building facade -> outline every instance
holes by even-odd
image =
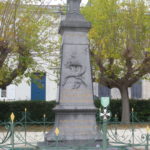
[[[131,86],[133,87],[129,87],[128,90],[129,98],[132,99],[140,99],[138,100],[143,99],[150,99],[150,91],[149,93],[150,87],[150,81],[146,80],[141,80],[136,83]],[[102,85],[95,83],[93,84],[94,90],[94,95],[97,97],[103,97],[107,96],[112,98],[113,99],[121,99],[121,95],[119,89],[115,88],[110,89]]]
[[[43,61],[42,60],[42,64],[44,69],[41,69],[41,72],[43,72],[42,76],[36,79],[34,79],[24,78],[21,83],[17,84],[19,85],[12,84],[8,86],[4,89],[0,89],[0,100],[3,101],[25,100],[47,100],[45,101],[53,100],[57,100],[59,91],[58,87],[59,87],[56,81],[57,77],[54,70],[52,69],[48,69],[47,64]],[[136,83],[129,88],[129,97],[135,99],[150,99],[150,81],[146,80],[140,80],[140,81]],[[99,97],[109,96],[113,99],[120,99],[121,97],[119,90],[115,88],[110,89],[101,85],[97,83],[93,83],[93,90],[94,96]],[[61,8],[57,6],[50,6],[49,9],[51,9],[56,13],[58,14],[58,23],[56,23],[56,29],[58,29],[59,21],[64,18],[63,17],[62,12],[59,10],[63,8]],[[38,77],[39,76],[39,72],[35,72],[37,73],[33,73]]]
[[[6,89],[0,89],[0,100],[3,101],[8,101],[27,100],[34,100],[32,101],[41,100],[49,101],[52,100],[57,100],[59,91],[57,82],[56,81],[56,77],[52,70],[46,71],[48,72],[43,73],[42,77],[41,77],[37,79],[31,79],[29,84],[27,81],[27,79],[23,79],[21,83],[17,85],[12,84],[6,87]],[[133,99],[150,99],[150,81],[145,80],[141,80],[128,89],[129,93],[129,97]],[[120,99],[121,97],[119,90],[116,88],[114,88],[110,89],[104,86],[97,83],[93,83],[93,90],[94,96],[99,97],[109,97],[112,99]],[[34,73],[38,76],[39,73]]]

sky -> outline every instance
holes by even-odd
[[[44,4],[56,5],[61,4],[66,4],[66,1],[68,0],[43,0],[46,2]],[[81,5],[85,5],[88,1],[89,0],[81,0]]]
[[[66,4],[66,1],[68,0],[25,0],[27,2],[31,4],[41,4],[42,3],[44,5],[61,5]],[[81,0],[81,5],[83,6],[87,4],[88,0]],[[0,0],[1,1],[9,1],[7,0]],[[23,1],[23,0],[22,0],[22,1]]]

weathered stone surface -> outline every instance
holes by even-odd
[[[47,141],[54,141],[56,140],[56,136],[54,132],[54,131],[56,127],[59,128],[60,133],[59,136],[59,141],[63,141],[86,140],[98,140],[100,139],[99,134],[97,131],[97,126],[95,122],[95,118],[93,116],[96,114],[93,112],[87,112],[89,111],[83,112],[84,111],[78,112],[73,111],[71,112],[65,112],[61,110],[59,114],[58,111],[56,114],[55,127],[47,136]]]
[[[45,143],[51,143],[56,140],[56,136],[54,132],[56,127],[60,130],[59,135],[58,141],[62,141],[64,143],[74,143],[75,145],[80,142],[95,141],[101,141],[101,137],[97,128],[96,121],[95,117],[96,109],[94,105],[93,98],[91,74],[90,58],[89,53],[89,44],[87,34],[90,27],[90,23],[86,21],[79,11],[79,8],[81,0],[67,0],[69,7],[67,12],[66,19],[61,22],[59,33],[62,35],[62,47],[61,51],[62,53],[61,74],[59,96],[59,103],[54,109],[56,114],[55,119],[55,126],[45,137]],[[96,142],[94,142],[94,146],[96,146]]]
[[[86,144],[82,141],[77,141],[79,142],[75,144],[78,144],[75,146],[72,146],[68,144],[68,142],[62,145],[60,143],[56,143],[59,145],[47,146],[49,145],[45,146],[47,144],[43,144],[43,142],[37,150],[103,150],[103,149],[98,142],[97,144],[90,146],[86,145],[87,143]],[[121,150],[122,148],[109,147],[105,150]],[[129,150],[145,150],[143,149],[136,149],[132,148]],[[80,145],[79,147],[78,143],[80,143]],[[126,149],[125,147],[124,149],[128,150],[128,148]],[[89,143],[92,141],[88,141]]]

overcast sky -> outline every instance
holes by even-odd
[[[42,3],[44,5],[57,5],[62,4],[60,5],[66,4],[66,1],[68,0],[25,0],[27,2],[28,1],[28,3],[33,4],[41,4]],[[88,1],[89,0],[81,0],[81,5],[85,5]],[[1,1],[9,1],[7,0],[0,0]],[[22,1],[23,1],[23,0],[22,0]]]
[[[57,5],[60,4],[66,4],[66,1],[68,0],[45,0],[45,4]],[[86,4],[88,0],[80,0],[82,1],[81,5],[85,5]]]

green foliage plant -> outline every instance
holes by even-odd
[[[50,66],[52,62],[50,58],[51,53],[58,48],[57,41],[58,39],[55,38],[56,30],[56,24],[57,16],[45,5],[43,5],[44,1],[45,0],[6,0],[4,1],[0,1],[0,88],[4,88],[12,83],[16,83],[16,84],[20,82],[22,78],[30,76],[32,72],[45,71],[45,69],[42,65],[42,63]]]
[[[53,109],[56,105],[56,102],[54,101],[29,101],[25,100],[27,101],[12,101],[6,102],[0,101],[0,122],[5,122],[9,121],[10,115],[13,112],[15,115],[15,121],[17,121],[21,120],[23,112],[24,114],[25,112],[25,107],[27,110],[27,114],[31,120],[41,122],[43,121],[43,116],[45,113],[46,117],[46,121],[50,122],[54,122],[55,118],[55,114],[53,110]],[[136,121],[145,122],[150,122],[149,118],[150,110],[150,100],[136,100],[130,99],[129,101],[131,108],[133,108],[138,120],[134,120]],[[115,99],[111,100],[110,105],[108,109],[110,110],[112,115],[111,120],[113,120],[116,114],[117,115],[120,122],[121,118],[121,100],[113,100]],[[102,109],[99,99],[95,99],[94,102],[95,102],[95,106]]]
[[[127,123],[129,122],[129,111],[130,113],[129,101],[128,88],[132,86],[136,82],[142,78],[149,76],[150,70],[150,11],[149,13],[150,8],[144,0],[127,0],[123,1],[119,0],[91,0],[87,6],[83,8],[82,12],[87,20],[91,22],[92,27],[89,33],[90,45],[90,50],[92,58],[92,64],[94,77],[94,81],[98,82],[110,88],[118,88],[121,94],[122,104],[122,122]]]

